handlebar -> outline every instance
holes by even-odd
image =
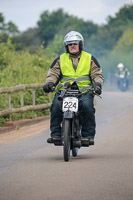
[[[62,90],[60,95],[58,96],[58,100],[61,101],[63,101],[63,98],[66,92],[66,89]]]
[[[67,90],[71,88],[71,84],[68,82],[66,82],[63,87],[64,87],[64,90],[61,91],[61,93],[58,98],[59,101],[63,101],[63,98]]]
[[[89,92],[89,90],[92,91],[93,94],[101,98],[102,100],[102,97],[98,94],[96,93],[93,87],[88,90]]]
[[[68,82],[67,81],[64,85],[64,91],[63,89],[58,97],[58,100],[61,101],[63,101],[63,98],[68,90],[71,88],[71,84]],[[95,92],[93,87],[92,86],[88,86],[86,90],[88,91],[86,92],[90,91],[95,95],[96,95],[101,98],[103,98],[101,96],[96,93]],[[84,93],[79,93],[82,91],[79,90],[78,96],[82,95]],[[68,83],[70,84],[67,84]]]

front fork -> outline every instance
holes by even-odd
[[[73,138],[78,139],[82,138],[81,137],[81,129],[79,121],[79,114],[78,113],[74,113],[73,119],[72,122],[72,132]]]
[[[77,113],[72,112],[68,110],[69,111],[64,112],[64,117],[62,118],[67,119],[72,119],[71,122],[71,137],[74,138],[80,138],[81,136],[81,131],[79,121],[79,114]]]
[[[81,130],[79,122],[79,115],[80,114],[76,113],[70,111],[66,111],[64,114],[64,119],[70,119],[71,121],[71,149],[76,148],[80,148],[81,146]]]

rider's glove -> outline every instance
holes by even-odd
[[[50,82],[46,83],[43,87],[44,92],[46,93],[53,92],[55,84],[53,82]]]
[[[95,82],[93,86],[94,86],[94,90],[96,94],[100,95],[102,92],[101,84],[99,82]]]

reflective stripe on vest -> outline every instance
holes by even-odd
[[[69,53],[65,53],[60,56],[61,70],[62,75],[62,79],[60,80],[59,84],[64,84],[66,82],[70,82],[71,84],[75,81],[76,81],[79,88],[80,89],[84,88],[90,85],[91,85],[91,81],[89,75],[90,75],[91,59],[91,54],[90,54],[86,52],[82,51],[78,65],[76,71],[74,70],[73,66],[72,61],[69,57]],[[59,89],[57,86],[57,90]]]
[[[90,80],[90,77],[84,77],[80,78],[63,78],[60,80],[65,81],[70,81],[70,80],[78,82],[79,81]]]

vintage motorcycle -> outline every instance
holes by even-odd
[[[82,147],[82,146],[87,147],[91,146],[89,145],[94,145],[94,142],[88,140],[90,139],[86,138],[82,138],[81,133],[81,127],[79,121],[80,115],[79,117],[78,107],[78,103],[79,99],[78,98],[83,94],[80,90],[76,89],[71,89],[71,85],[68,81],[67,83],[65,83],[63,87],[64,89],[60,91],[60,95],[58,96],[58,100],[62,102],[62,106],[63,118],[62,125],[61,138],[54,138],[53,141],[54,145],[59,146],[63,146],[63,150],[64,160],[65,162],[69,161],[70,155],[71,150],[72,152],[72,156],[74,156],[74,157],[78,155],[78,149]],[[92,86],[88,86],[86,89],[86,90],[94,93],[93,87]]]
[[[127,91],[128,89],[128,81],[125,75],[124,74],[120,74],[119,77],[119,89],[123,92]]]

